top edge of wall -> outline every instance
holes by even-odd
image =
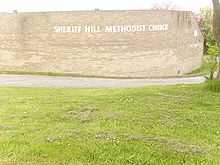
[[[191,13],[189,14],[193,13],[192,11],[176,10],[156,10],[152,9],[140,10],[106,10],[97,9],[93,10],[80,10],[64,11],[41,11],[25,12],[18,12],[20,11],[12,12],[0,12],[0,14],[27,14],[25,13],[29,14],[33,14],[46,13],[74,13],[74,12],[78,13],[89,12],[93,13],[100,12],[165,12],[174,13],[172,12],[179,13]]]

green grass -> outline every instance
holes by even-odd
[[[140,165],[149,164],[156,165],[160,164],[165,165],[185,164],[189,165],[196,164],[201,164],[220,165],[220,93],[213,93],[205,90],[203,85],[177,85],[179,86],[157,87],[150,87],[134,89],[59,89],[25,88],[0,88],[0,164],[5,165],[72,165],[122,165],[126,164],[135,165]]]

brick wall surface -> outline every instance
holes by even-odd
[[[76,11],[74,12],[53,12],[31,13],[0,13],[0,71],[41,72],[68,73],[85,76],[122,77],[162,77],[182,75],[188,73],[197,68],[201,65],[203,50],[203,38],[195,20],[191,12],[167,11]],[[154,24],[169,24],[168,31],[147,32],[105,33],[106,32],[94,33],[88,33],[84,32],[76,33],[56,33],[53,27],[62,25],[66,26],[73,25],[83,26],[90,25],[104,26],[109,25],[144,25]]]

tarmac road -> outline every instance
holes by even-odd
[[[204,82],[205,78],[201,76],[196,77],[180,78],[174,78],[152,79],[114,79],[96,78],[74,77],[66,77],[46,76],[24,75],[11,75],[1,74],[0,77],[0,86],[3,87],[40,87],[71,88],[127,88],[142,87],[152,85],[167,85],[188,84],[199,84]]]

